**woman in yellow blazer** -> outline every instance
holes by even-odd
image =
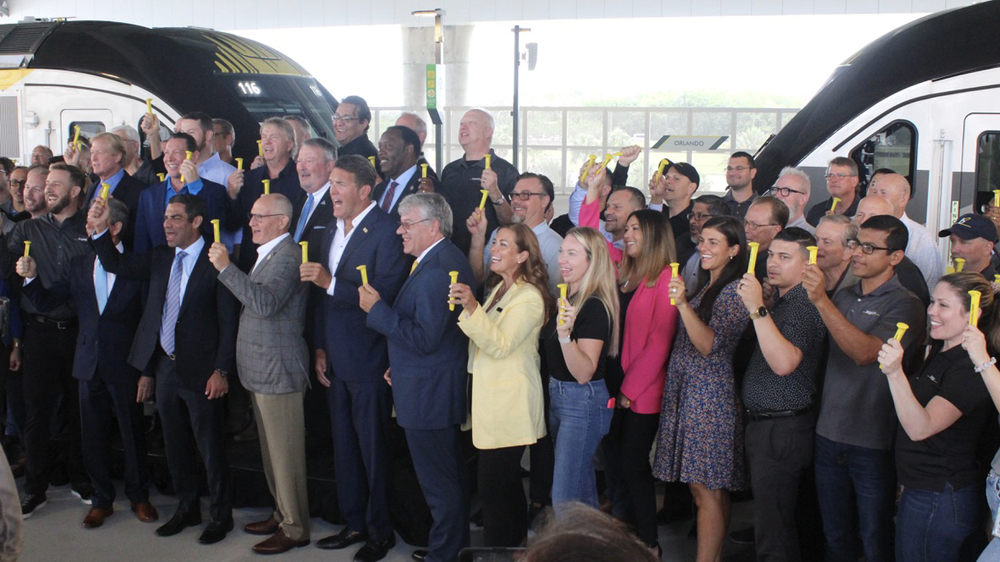
[[[474,445],[480,450],[478,476],[479,488],[483,503],[484,538],[487,547],[517,547],[524,541],[527,533],[527,504],[520,477],[520,461],[526,447],[546,435],[539,363],[538,344],[540,331],[554,307],[554,300],[547,290],[548,278],[537,240],[530,228],[519,223],[499,229],[490,251],[490,268],[485,305],[480,306],[470,288],[462,284],[452,284],[449,303],[462,305],[464,310],[459,319],[459,326],[470,339],[469,369],[473,376],[472,409],[472,433]]]

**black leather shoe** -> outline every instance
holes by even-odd
[[[320,549],[334,549],[332,550],[342,549],[353,544],[367,541],[367,535],[362,532],[352,532],[346,527],[341,531],[335,535],[319,540],[316,544]]]
[[[411,557],[415,560],[419,562],[423,562],[428,555],[428,550],[416,550],[412,552]]]
[[[388,539],[380,541],[372,540],[367,541],[363,547],[357,552],[353,558],[354,562],[376,562],[384,558],[387,554],[396,544],[395,536],[391,535]]]
[[[199,513],[188,515],[176,514],[165,524],[156,529],[156,534],[160,536],[167,537],[178,534],[186,528],[199,525],[201,524],[201,517]]]
[[[202,533],[197,541],[202,544],[213,544],[223,540],[226,536],[234,527],[232,518],[225,520],[211,520]]]

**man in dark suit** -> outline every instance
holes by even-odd
[[[73,377],[78,379],[84,465],[93,485],[92,507],[83,521],[84,528],[98,528],[113,512],[115,487],[111,479],[111,453],[112,419],[117,418],[124,451],[126,494],[131,502],[131,509],[143,523],[158,519],[157,510],[149,503],[145,440],[142,429],[142,403],[152,397],[154,380],[127,364],[127,359],[141,314],[141,282],[108,274],[101,266],[94,253],[90,252],[73,258],[69,265],[68,283],[56,282],[47,289],[37,280],[38,268],[33,257],[21,257],[16,272],[27,281],[22,292],[41,310],[53,310],[71,300],[78,316],[80,332],[74,356]],[[110,235],[119,252],[124,251],[120,236],[128,217],[128,209],[123,202],[113,198],[108,201],[110,208]]]
[[[260,132],[263,165],[251,170],[238,170],[231,175],[227,182],[227,230],[243,230],[243,236],[237,264],[241,270],[248,273],[256,260],[256,245],[252,241],[252,234],[247,218],[255,202],[264,192],[264,180],[269,181],[269,193],[283,193],[297,208],[305,195],[300,188],[295,161],[291,158],[295,147],[294,130],[290,124],[282,118],[267,118],[263,123]],[[293,224],[297,224],[297,215],[293,220]]]
[[[305,140],[300,148],[296,162],[300,186],[306,195],[295,209],[293,216],[298,216],[292,231],[295,242],[308,242],[308,262],[318,262],[330,224],[334,221],[333,206],[329,197],[330,184],[329,179],[337,157],[337,148],[329,141],[322,138],[311,138]],[[309,287],[304,336],[309,349],[310,363],[310,388],[306,389],[305,410],[310,444],[330,442],[326,387],[318,384],[313,363],[319,338],[315,333],[316,316],[322,309],[326,294],[322,288],[310,283]]]
[[[88,202],[100,196],[103,184],[109,184],[109,193],[127,206],[129,213],[128,221],[122,233],[121,240],[127,248],[132,248],[136,223],[136,216],[140,195],[146,186],[141,182],[128,174],[123,165],[126,160],[127,148],[123,140],[113,133],[100,133],[91,139],[90,161],[94,174],[99,177],[99,181],[94,182],[87,194]]]
[[[385,180],[376,186],[372,197],[383,211],[390,214],[394,220],[399,221],[400,215],[398,209],[400,201],[407,196],[418,192],[422,174],[418,161],[420,141],[416,133],[407,127],[399,126],[392,126],[385,131],[379,141],[378,157]],[[435,177],[428,174],[427,180],[431,181],[436,192],[440,184]]]
[[[145,254],[118,254],[109,236],[104,235],[108,228],[108,210],[102,200],[94,200],[87,224],[93,235],[92,243],[105,269],[122,277],[149,280],[148,300],[129,355],[129,364],[156,379],[157,408],[162,421],[168,464],[179,505],[173,517],[156,531],[159,536],[170,536],[201,523],[199,498],[196,444],[206,467],[211,503],[211,519],[198,540],[207,545],[222,540],[233,526],[230,490],[230,475],[223,442],[224,416],[221,398],[228,390],[226,376],[235,368],[235,345],[238,317],[237,301],[217,279],[218,273],[209,262],[207,255],[208,246],[199,231],[206,212],[204,201],[192,194],[175,195],[165,211],[164,224],[167,246],[160,246]]]
[[[321,540],[317,544],[320,548],[340,549],[359,542],[366,542],[353,559],[358,562],[371,562],[382,559],[395,544],[395,536],[388,513],[387,497],[386,430],[390,414],[390,397],[382,377],[388,367],[387,338],[365,326],[367,315],[360,307],[358,289],[364,284],[358,266],[367,266],[367,280],[388,303],[393,301],[407,274],[407,265],[396,230],[397,224],[371,200],[371,190],[376,178],[374,169],[365,158],[355,155],[338,158],[331,176],[330,196],[336,220],[324,241],[320,261],[300,265],[301,279],[323,288],[327,293],[321,314],[317,314],[316,332],[321,339],[316,354],[317,378],[328,389],[339,505],[348,525],[338,534]],[[327,378],[328,363],[333,375]]]
[[[224,186],[199,176],[199,169],[196,163],[200,155],[194,138],[185,133],[173,133],[163,147],[163,161],[167,171],[167,176],[164,181],[153,185],[143,191],[139,197],[135,232],[134,253],[145,253],[156,247],[166,245],[163,218],[169,199],[176,195],[188,193],[197,196],[205,201],[207,209],[206,219],[202,224],[202,234],[208,236],[212,235],[211,219],[225,220],[227,194]],[[189,160],[186,152],[191,152],[192,156]]]
[[[392,386],[397,419],[404,429],[418,479],[434,518],[429,541],[429,552],[421,553],[427,561],[445,562],[457,559],[459,550],[469,544],[467,476],[461,442],[461,426],[466,416],[467,360],[468,340],[457,325],[459,311],[447,305],[451,271],[458,271],[458,282],[476,286],[468,261],[449,239],[453,222],[451,208],[440,194],[416,194],[400,204],[401,220],[398,232],[402,239],[404,252],[417,259],[416,266],[404,284],[392,305],[381,299],[376,289],[369,285],[360,288],[361,308],[368,312],[367,325],[388,338],[391,370],[385,377]]]
[[[280,193],[260,197],[254,205],[250,221],[259,256],[249,276],[229,261],[228,251],[220,242],[212,245],[208,257],[219,273],[219,279],[243,305],[237,343],[237,362],[242,385],[250,391],[257,425],[265,475],[275,506],[273,514],[264,520],[249,524],[244,528],[248,533],[272,536],[252,547],[259,554],[276,554],[309,544],[309,509],[307,493],[303,396],[308,383],[308,351],[302,334],[308,286],[300,281],[301,251],[288,231],[293,210],[290,202]]]
[[[433,177],[436,181],[438,178],[436,172],[426,159],[423,152],[427,131],[427,125],[424,120],[414,113],[408,112],[404,112],[396,119],[395,126],[404,126],[416,132],[420,142],[420,150],[418,154],[418,164],[428,164],[428,176]]]

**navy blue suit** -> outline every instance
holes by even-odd
[[[412,175],[406,185],[396,187],[402,189],[402,193],[390,209],[389,213],[395,221],[399,222],[400,218],[398,209],[399,205],[405,197],[418,192],[419,185],[421,178],[421,171],[418,163],[416,172]],[[373,189],[373,200],[378,204],[391,182],[391,179],[386,179]],[[432,174],[432,170],[428,169],[428,178],[432,181],[435,191],[439,191],[441,185],[436,176]]]
[[[375,205],[360,222],[355,224],[336,271],[331,272],[336,281],[333,296],[326,295],[322,313],[317,315],[316,334],[321,335],[317,345],[326,352],[328,364],[332,367],[331,386],[328,393],[334,445],[334,460],[340,508],[351,531],[366,532],[373,540],[387,540],[393,533],[386,498],[387,472],[385,448],[390,412],[389,392],[382,378],[389,365],[386,337],[366,327],[367,314],[360,308],[358,290],[362,283],[357,266],[366,265],[370,285],[390,304],[409,273],[400,238],[395,232],[399,225]],[[329,270],[331,249],[338,222],[331,222],[322,250],[320,263]]]
[[[91,252],[71,259],[67,284],[57,283],[47,289],[37,280],[23,287],[23,294],[42,311],[53,310],[71,299],[78,315],[79,326],[74,357],[73,376],[79,380],[79,397],[81,418],[83,462],[95,490],[93,501],[94,507],[107,508],[114,502],[115,490],[110,473],[111,455],[112,417],[117,417],[125,454],[126,494],[133,504],[148,501],[148,478],[145,443],[141,425],[142,405],[136,402],[139,371],[128,364],[127,360],[142,312],[141,299],[142,282],[117,276],[102,313],[99,309],[94,284],[95,253]]]
[[[430,535],[428,560],[456,560],[460,550],[469,544],[468,523],[469,502],[466,469],[462,452],[460,426],[467,416],[467,362],[468,340],[457,324],[460,307],[451,312],[447,303],[451,271],[458,271],[458,282],[475,287],[474,277],[467,259],[446,237],[430,249],[407,279],[392,305],[381,299],[369,312],[367,325],[388,337],[393,396],[399,425],[404,428],[418,478],[434,519]]]
[[[144,190],[138,198],[138,209],[135,213],[135,236],[132,248],[135,253],[145,253],[156,247],[166,245],[163,223],[167,204],[166,197],[167,190],[173,190],[168,181],[163,181]],[[197,196],[205,201],[207,206],[207,214],[201,228],[203,235],[211,238],[214,234],[210,220],[219,218],[224,225],[226,221],[226,203],[227,197],[226,188],[221,185],[202,178],[203,185]]]
[[[106,234],[91,241],[106,269],[123,277],[149,281],[148,299],[129,356],[129,364],[156,378],[157,407],[162,421],[168,464],[176,494],[180,502],[176,515],[187,516],[194,511],[200,514],[196,444],[206,467],[211,498],[211,517],[215,520],[231,520],[230,478],[223,440],[224,423],[223,400],[209,400],[205,395],[206,384],[215,370],[234,372],[239,303],[228,289],[217,281],[218,273],[208,260],[207,252],[210,245],[207,240],[187,281],[175,328],[175,349],[173,357],[168,357],[163,350],[159,338],[171,269],[175,256],[175,248],[160,246],[145,254],[118,254]]]

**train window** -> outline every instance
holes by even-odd
[[[75,135],[76,127],[80,127],[80,136],[83,138],[90,139],[98,134],[106,131],[106,127],[103,122],[95,121],[72,121],[69,125],[69,129],[67,133],[67,139],[72,140]]]
[[[1000,188],[1000,131],[988,131],[981,134],[978,139],[977,148],[976,179],[977,199],[989,199],[992,195],[992,191]]]
[[[852,152],[851,156],[858,164],[862,182],[867,186],[867,181],[875,170],[887,168],[905,176],[913,185],[914,170],[916,159],[916,130],[912,123],[905,121],[895,121],[871,137]]]
[[[321,136],[326,137],[332,124],[329,106],[313,79],[283,76],[266,76],[260,75],[252,79],[240,78],[233,80],[232,85],[235,89],[242,104],[259,123],[270,116],[300,115],[306,118],[314,130]]]

